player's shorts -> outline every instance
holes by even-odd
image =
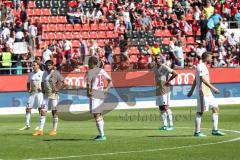
[[[90,113],[94,114],[95,113],[102,113],[103,111],[103,107],[104,99],[99,99],[91,97],[90,100],[90,106],[89,104],[90,110],[89,108],[90,112]]]
[[[56,99],[50,99],[46,97],[45,96],[42,104],[42,109],[45,110],[57,110],[57,106],[59,102],[59,97],[58,94]]]
[[[197,97],[197,112],[204,112],[209,110],[209,108],[211,109],[215,107],[218,107],[218,104],[215,99],[213,95],[209,96],[204,96],[204,95],[200,93]]]
[[[156,99],[156,105],[159,106],[163,106],[164,105],[169,106],[170,104],[170,97],[171,93],[169,92],[163,95],[157,96]]]
[[[35,108],[40,108],[43,102],[43,93],[32,93],[29,97],[28,102],[26,107],[28,108],[32,108],[37,109]]]

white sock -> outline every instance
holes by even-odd
[[[31,113],[27,112],[26,115],[26,126],[30,126]]]
[[[103,136],[104,136],[104,121],[102,120],[98,121],[97,121],[96,125],[98,129],[100,135]]]
[[[168,115],[170,126],[173,126],[173,116],[172,112]]]
[[[39,130],[41,130],[42,131],[44,127],[46,119],[46,116],[40,116],[40,122],[39,120],[40,125],[39,126]]]
[[[58,116],[54,117],[53,118],[53,130],[57,131],[55,130],[57,130],[58,122]]]
[[[197,113],[196,112],[195,125],[195,133],[196,133],[200,132],[201,120],[201,115]]]
[[[213,126],[213,130],[218,130],[218,113],[214,113],[212,114]]]
[[[163,120],[163,125],[167,127],[168,126],[167,119],[167,113],[165,112],[161,112],[162,122]]]

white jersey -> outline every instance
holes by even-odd
[[[32,92],[38,92],[38,89],[41,89],[42,78],[43,76],[43,71],[39,70],[39,71],[35,73],[36,72],[32,72],[29,74],[27,82],[31,84],[30,85]]]
[[[163,95],[170,92],[170,87],[166,86],[166,82],[167,82],[170,76],[170,74],[174,71],[171,68],[164,64],[163,64],[158,67],[159,66],[155,66],[154,65],[153,70],[155,74],[155,80],[156,84],[158,87],[156,91],[157,91],[156,95]]]
[[[196,84],[197,92],[202,92],[204,96],[212,96],[212,94],[210,88],[203,83],[200,78],[200,77],[204,77],[208,82],[210,82],[210,78],[208,69],[205,63],[200,62],[197,66],[196,71]]]
[[[104,80],[106,79],[111,80],[110,76],[108,75],[106,71],[100,68],[96,68],[89,70],[87,74],[87,81],[91,83],[91,88],[94,90],[103,90],[104,88]]]

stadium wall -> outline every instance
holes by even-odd
[[[110,91],[106,99],[106,103],[110,106],[109,110],[116,109],[126,109],[149,108],[155,107],[155,97],[154,76],[152,72],[146,71],[139,72],[114,72],[110,73],[113,80],[113,87]],[[28,94],[26,91],[26,82],[27,78],[26,74],[21,76],[1,76],[0,81],[0,114],[20,114],[25,112],[25,107],[28,98]],[[222,93],[218,95],[215,95],[219,104],[240,104],[240,68],[219,68],[210,70],[211,80]],[[84,81],[84,74],[66,74],[67,89],[60,93],[60,103],[65,105],[69,112],[76,111],[84,111],[88,110],[88,99],[86,96],[86,85]],[[194,70],[178,70],[179,76],[173,80],[172,93],[171,91],[172,106],[192,106],[196,105],[195,94],[190,100],[186,95],[190,88],[194,78],[195,72]]]

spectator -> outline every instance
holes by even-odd
[[[63,48],[64,56],[67,61],[67,63],[70,63],[70,61],[69,61],[71,56],[72,48],[72,43],[68,40],[64,39],[63,42]]]
[[[213,48],[212,44],[213,46],[213,41],[212,30],[209,29],[206,35],[206,48],[208,52],[211,52]]]
[[[112,55],[113,49],[109,41],[105,41],[104,52],[105,50],[105,59],[107,60],[106,63],[108,64],[112,64]]]
[[[183,54],[182,43],[180,42],[178,42],[175,47],[175,51],[174,52],[176,56],[175,58],[174,65],[175,63],[175,67],[180,68],[184,68],[184,59]]]
[[[21,7],[20,16],[21,22],[24,23],[27,19],[27,15],[26,11],[24,7]]]
[[[123,12],[123,17],[126,27],[127,30],[132,30],[132,22],[131,24],[129,9],[127,8],[125,8]]]
[[[50,50],[48,46],[47,45],[43,51],[42,56],[43,60],[42,58],[44,65],[45,63],[45,62],[52,59],[53,58],[53,54],[51,50]]]
[[[14,10],[15,8],[17,11],[20,6],[20,0],[12,0]]]
[[[204,13],[207,19],[211,17],[211,15],[215,14],[214,13],[214,7],[212,6],[210,1],[208,1],[206,7],[204,7]]]
[[[140,17],[140,22],[143,30],[151,30],[152,28],[152,21],[150,17],[145,15],[147,14],[145,13],[143,13],[141,19]]]
[[[9,48],[5,48],[2,53],[2,68],[4,69],[3,72],[5,74],[10,74],[10,68],[12,65],[12,56],[11,49]]]
[[[80,23],[80,19],[77,18],[79,17],[75,17],[75,12],[73,8],[69,7],[69,9],[67,13],[67,19],[68,23],[72,24],[79,23]]]
[[[34,52],[35,48],[35,39],[37,35],[37,27],[30,21],[32,20],[29,20],[28,33],[29,44],[31,47],[31,51]]]
[[[14,28],[15,38],[15,42],[23,42],[24,40],[24,30],[21,22],[19,21],[17,21],[15,27]]]
[[[23,0],[24,8],[28,8],[29,2],[29,0]]]
[[[85,41],[84,40],[83,41],[81,37],[79,41],[80,45],[80,50],[79,48],[82,59],[82,64],[86,64],[85,61],[85,57],[87,53],[87,45]]]
[[[156,56],[161,54],[161,50],[158,43],[156,41],[153,46],[152,48],[151,46],[151,51],[154,58],[155,60],[155,56]]]
[[[238,10],[234,17],[235,17],[236,22],[237,20],[238,28],[240,28],[240,9],[238,9]]]
[[[201,38],[201,42],[202,44],[204,39],[205,40],[206,35],[208,28],[207,26],[208,22],[208,21],[205,15],[203,15],[201,16],[200,25],[200,29],[201,35],[200,40]]]
[[[195,21],[196,19],[196,21],[200,20],[201,12],[198,6],[195,6],[194,9],[193,17]]]

